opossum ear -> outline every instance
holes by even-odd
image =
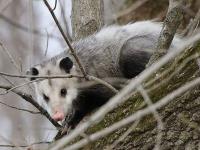
[[[26,73],[27,75],[31,75],[36,76],[40,73],[39,72],[37,68],[34,67],[32,68],[28,71]],[[33,77],[31,78],[29,79],[31,80],[35,80],[35,78]]]
[[[61,60],[59,65],[61,69],[63,69],[66,73],[70,73],[71,68],[73,67],[73,63],[71,59],[68,57],[66,57]]]

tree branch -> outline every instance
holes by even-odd
[[[27,145],[16,145],[4,144],[0,144],[0,147],[5,147],[14,148],[19,147],[23,148],[30,147],[34,145],[45,144],[49,144],[52,142],[46,141],[43,141],[39,142],[35,142],[31,144]]]
[[[4,105],[11,108],[22,111],[31,113],[32,114],[42,114],[39,112],[33,111],[26,109],[20,108],[13,106],[12,106],[0,101],[0,104]]]
[[[76,53],[71,44],[69,40],[68,39],[68,38],[65,34],[58,20],[53,11],[53,10],[47,1],[48,0],[43,0],[43,1],[47,7],[53,18],[60,32],[68,46],[71,52],[71,53],[75,59],[81,71],[84,76],[85,79],[88,80],[87,77],[87,73],[86,73],[84,68],[81,63],[77,55],[76,54]]]
[[[161,57],[167,53],[167,51],[169,48],[176,32],[176,31],[180,24],[182,20],[183,16],[183,7],[185,3],[185,0],[169,0],[169,5],[168,12],[164,21],[163,27],[159,37],[158,42],[156,48],[147,65],[147,67],[148,67]]]
[[[26,75],[20,75],[10,74],[2,72],[0,72],[0,75],[5,76],[16,78],[30,78],[41,79],[56,78],[73,78],[74,77],[79,78],[83,78],[83,76],[69,74],[67,75],[62,75],[48,76],[40,76]]]

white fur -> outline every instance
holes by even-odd
[[[70,111],[73,99],[75,99],[77,95],[77,91],[76,86],[77,79],[75,78],[52,78],[51,81],[52,85],[49,85],[48,80],[48,79],[43,80],[36,83],[35,84],[36,93],[38,101],[50,114],[51,115],[53,115],[54,114],[56,109],[58,108],[63,111],[65,115]],[[66,75],[66,73],[62,70],[60,69],[58,65],[60,61],[57,62],[56,65],[49,63],[44,67],[39,66],[35,67],[39,70],[39,75],[41,76],[48,75],[47,72],[49,70],[51,74],[49,75]],[[66,97],[61,97],[60,95],[60,91],[62,88],[66,88],[67,92],[67,93]],[[49,101],[47,104],[43,98],[43,94],[44,94],[49,97]],[[73,74],[77,74],[75,72],[75,65],[71,70],[72,75]]]

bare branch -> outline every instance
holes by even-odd
[[[71,53],[75,59],[81,71],[84,76],[85,79],[88,80],[87,77],[87,72],[86,74],[85,70],[82,65],[77,55],[76,54],[76,53],[71,44],[69,40],[68,39],[68,38],[65,34],[58,20],[53,11],[51,7],[47,1],[48,0],[43,0],[43,1],[47,7],[53,18],[60,32],[68,46],[71,52]]]
[[[150,59],[148,65],[147,63],[147,67],[148,67],[155,62],[159,58],[167,53],[167,51],[169,48],[176,32],[176,31],[180,24],[182,20],[183,16],[183,9],[182,9],[184,5],[185,1],[186,0],[169,0],[169,5],[168,12],[164,21],[163,27],[158,40],[158,43],[154,52]]]
[[[42,79],[57,78],[75,78],[73,77],[79,78],[83,78],[83,76],[75,75],[67,74],[69,75],[64,75],[48,76],[39,76],[23,75],[19,75],[9,74],[1,72],[0,71],[0,75],[5,76],[11,77],[22,78],[31,78]],[[119,91],[116,89],[110,84],[102,79],[97,78],[93,76],[88,75],[88,79],[91,80],[96,81],[96,82],[101,84],[107,87],[113,91],[115,93],[116,93]],[[16,88],[23,86],[27,84],[29,84],[33,82],[38,82],[36,81],[32,80],[34,81],[30,81],[19,85],[14,87],[11,89],[8,90],[11,91]],[[6,93],[8,92],[4,93],[4,94],[8,94]]]
[[[48,49],[49,43],[49,34],[46,28],[45,32],[46,30],[47,38],[46,43],[46,47],[45,51],[44,56],[47,56]]]
[[[11,141],[2,135],[0,135],[0,138],[5,142],[10,144],[11,145],[15,146],[17,148],[15,149],[21,150],[23,149],[19,147],[14,143],[16,142]]]
[[[119,137],[120,138],[116,140],[112,145],[108,146],[109,147],[105,150],[112,150],[113,149],[122,141],[135,129],[140,121],[141,120],[136,120],[131,126],[123,135]]]
[[[88,79],[91,80],[96,81],[96,82],[101,84],[107,87],[113,91],[114,93],[118,93],[119,91],[110,84],[107,82],[101,79],[97,78],[93,76],[90,76],[89,74]]]
[[[53,9],[51,10],[54,11],[56,9],[57,5],[57,0],[55,0],[55,4]]]
[[[4,95],[18,88],[22,87],[31,83],[41,81],[41,79],[37,79],[39,80],[34,80],[23,83],[19,85],[14,86],[8,90],[4,91],[6,92],[0,93],[0,95]]]
[[[155,119],[156,117],[158,129],[157,140],[156,140],[157,142],[155,148],[157,150],[161,149],[160,148],[161,141],[162,135],[162,130],[164,129],[164,125],[162,121],[161,117],[157,111],[158,110],[152,110],[152,114],[153,112]],[[153,105],[153,104],[148,94],[144,88],[143,89],[142,85],[139,85],[138,87],[138,91],[140,92],[142,96],[145,101],[146,104],[147,102],[148,107],[152,105]]]
[[[159,74],[161,75],[155,77],[155,78],[151,80],[147,83],[144,85],[147,87],[151,87],[147,90],[148,92],[153,90],[159,87],[170,80],[171,79],[183,69],[187,64],[188,63],[195,59],[199,58],[200,54],[196,53],[197,54],[192,55],[184,60],[179,66],[176,66],[176,67],[176,69],[166,77],[164,78],[163,77],[172,70],[171,69],[171,68],[175,67],[175,65],[178,65],[176,64],[178,63],[173,63],[171,67],[170,68],[170,69],[168,69],[162,72],[162,74]],[[164,79],[162,80],[158,82],[155,81],[161,78],[162,78]],[[152,84],[154,83],[158,83],[152,86],[150,85]]]
[[[10,108],[11,108],[22,111],[28,112],[32,114],[42,114],[39,112],[33,111],[26,109],[20,108],[6,104],[6,103],[0,101],[0,104],[4,105]]]
[[[1,72],[0,71],[0,75],[5,76],[20,78],[33,78],[42,79],[57,78],[73,78],[75,77],[79,78],[83,78],[83,76],[73,75],[64,75],[48,76],[38,76],[22,75],[17,75],[9,74]],[[112,85],[105,81],[101,79],[97,78],[93,76],[88,76],[89,80],[91,80],[96,81],[96,82],[101,84],[109,88],[110,89],[115,93],[116,93],[119,91],[112,86]],[[41,81],[39,80],[32,80],[34,81],[29,81],[19,85],[15,86],[8,90],[4,93],[0,93],[0,95],[2,95],[6,94],[10,91],[14,90],[15,89],[31,83]]]
[[[31,144],[27,145],[16,145],[4,144],[0,144],[0,147],[5,147],[14,148],[19,147],[23,148],[30,147],[36,145],[46,144],[50,144],[52,142],[46,141],[43,141],[39,142],[35,142]]]
[[[10,74],[2,72],[0,72],[0,75],[5,76],[16,78],[36,78],[41,79],[56,78],[73,78],[74,77],[79,78],[83,78],[83,76],[69,74],[67,75],[63,75],[49,76],[40,76],[26,75],[20,75]]]
[[[13,82],[5,76],[1,75],[2,78],[7,81],[10,85],[15,86],[14,82]]]

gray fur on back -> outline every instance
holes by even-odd
[[[122,75],[119,66],[119,62],[120,52],[123,45],[124,45],[128,39],[129,41],[129,45],[127,45],[132,52],[137,51],[146,51],[150,53],[154,50],[155,46],[156,46],[159,35],[162,28],[162,24],[149,21],[143,21],[123,26],[112,25],[104,28],[99,32],[86,38],[72,44],[75,50],[87,73],[95,76],[100,78],[105,77],[121,77]],[[50,61],[54,61],[70,54],[67,51],[51,59]],[[175,47],[179,42],[179,38],[175,37],[171,46],[171,47]],[[69,56],[71,58],[75,61],[73,57]],[[76,65],[77,69],[79,67]]]

